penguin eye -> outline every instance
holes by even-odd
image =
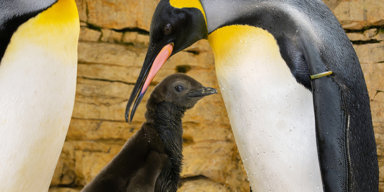
[[[176,91],[178,92],[182,92],[184,89],[184,87],[180,85],[177,85],[175,88]]]
[[[164,28],[164,34],[167,35],[171,33],[172,31],[172,27],[170,23],[167,23]]]

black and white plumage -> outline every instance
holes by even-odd
[[[132,119],[137,105],[140,101],[151,79],[147,78],[148,74],[159,69],[162,64],[158,57],[171,56],[191,45],[199,39],[208,39],[214,53],[216,73],[233,131],[253,191],[304,191],[349,192],[378,191],[378,163],[370,110],[369,98],[360,64],[351,43],[336,18],[321,0],[162,0],[155,11],[150,30],[150,46],[139,77],[127,105],[126,116],[128,120]],[[311,80],[310,76],[332,70],[333,75]]]
[[[73,109],[76,88],[77,58],[77,48],[80,28],[78,12],[74,0],[1,0],[0,5],[0,155],[0,191],[48,191],[49,186],[63,146],[68,129]]]

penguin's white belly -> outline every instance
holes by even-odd
[[[272,35],[266,31],[255,27],[235,25],[218,29],[209,35],[209,41],[215,53],[216,70],[219,83],[239,151],[241,156],[253,191],[258,192],[273,191],[280,192],[284,191],[295,192],[323,191],[317,153],[315,130],[315,119],[311,92],[296,82],[284,60],[280,56],[278,45]]]
[[[73,108],[76,83],[76,66],[66,64],[56,60],[49,52],[32,45],[27,45],[20,53],[15,62],[9,63],[3,62],[0,68],[0,131],[2,134],[0,137],[0,149],[1,153],[0,164],[0,181],[7,183],[6,185],[0,185],[0,191],[46,191],[53,174],[59,156],[64,142]],[[14,186],[21,186],[20,190],[15,190]],[[1,187],[13,186],[12,190]],[[40,60],[44,57],[44,63]]]
[[[65,138],[68,128],[73,108],[76,88],[77,56],[77,44],[79,32],[79,21],[75,2],[71,0],[59,0],[56,4],[34,18],[21,25],[13,35],[0,64],[0,167],[0,191],[15,192],[23,191],[34,192],[42,192],[48,190]]]

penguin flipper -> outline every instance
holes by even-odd
[[[323,78],[312,80],[312,89],[315,112],[316,132],[319,160],[323,183],[324,191],[333,191],[337,192],[348,191],[349,169],[348,137],[349,116],[348,111],[348,106],[346,100],[337,84],[333,81],[331,77],[323,77]]]
[[[159,176],[161,172],[169,157],[165,154],[156,152],[157,151],[150,151],[144,164],[131,179],[128,186],[126,191],[129,192],[141,192],[154,191],[157,179]]]
[[[347,126],[347,114],[346,105],[340,89],[336,83],[329,76],[311,80],[309,76],[319,69],[312,66],[324,66],[323,62],[315,51],[310,51],[313,46],[309,45],[309,49],[300,47],[301,41],[293,41],[288,37],[283,36],[277,39],[280,46],[282,57],[286,62],[297,82],[301,84],[308,89],[312,91],[316,126],[316,133],[318,153],[321,173],[325,191],[343,191],[347,191],[347,185],[343,182],[348,180],[348,164],[346,136]]]
[[[352,47],[345,47],[344,55],[347,59],[340,59],[338,63],[331,63],[324,55],[320,54],[314,46],[305,43],[304,53],[308,66],[310,74],[317,74],[329,71],[333,71],[332,75],[311,80],[316,128],[316,133],[319,161],[323,184],[324,191],[329,192],[362,191],[378,191],[378,168],[375,141],[372,124],[369,103],[369,99],[365,83],[358,60],[354,52]],[[355,63],[347,61],[353,57]]]

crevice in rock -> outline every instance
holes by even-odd
[[[183,138],[183,144],[188,145],[194,143],[193,137],[190,135],[183,135],[182,140]]]
[[[85,1],[86,11],[86,21],[84,22],[88,23],[89,13],[88,3]]]
[[[202,179],[211,180],[211,179],[205,176],[201,175],[196,175],[198,176],[194,176],[183,178],[180,179],[178,184],[178,188],[180,188],[184,183],[188,181],[192,181]]]
[[[377,94],[382,93],[384,93],[384,91],[380,90],[376,90],[376,92],[373,99],[375,98]]]
[[[192,67],[188,65],[178,65],[180,66],[176,66],[176,71],[180,73],[186,73],[191,70]]]
[[[360,41],[362,40],[356,41],[351,41],[352,44],[357,45],[372,44],[376,43],[380,43],[381,42],[375,39],[370,39],[372,40],[364,41]]]
[[[190,50],[186,50],[185,52],[191,53],[196,56],[197,55],[201,54],[199,53],[201,52]]]
[[[102,81],[106,82],[115,83],[113,82],[122,83],[128,85],[135,85],[135,83],[130,83],[122,81],[116,80],[101,79],[97,78],[91,78],[82,76],[78,76],[78,78],[80,78],[88,80]],[[157,82],[153,82],[153,80],[150,84],[150,85],[154,85],[154,86],[158,84]]]
[[[381,25],[377,26],[373,25],[372,26],[368,26],[358,30],[348,29],[344,29],[345,33],[359,33],[363,34],[365,31],[370,29],[377,28],[378,32],[379,31],[382,29],[384,29],[384,26],[379,26]]]
[[[119,145],[124,144],[127,140],[127,139],[111,138],[106,138],[102,139],[88,140],[80,140],[83,141],[95,142],[99,143],[110,144],[114,145],[118,144]],[[110,147],[109,150],[105,153],[109,153],[110,151]]]
[[[86,118],[72,117],[72,119],[81,120],[90,120],[101,121],[116,122],[121,122],[119,123],[123,122],[127,122],[124,120],[118,120],[104,119],[98,119],[90,118]],[[130,123],[133,124],[134,124],[134,122]]]
[[[149,35],[149,31],[144,30],[139,28],[125,28],[121,29],[110,29],[115,31],[118,32],[123,32],[121,33],[128,32],[137,32],[139,34],[145,35]]]
[[[115,80],[102,79],[96,78],[92,78],[81,76],[77,78],[81,78],[89,80],[101,81],[113,83],[114,82],[122,83],[128,85],[135,85],[135,83],[128,83],[123,81]]]

